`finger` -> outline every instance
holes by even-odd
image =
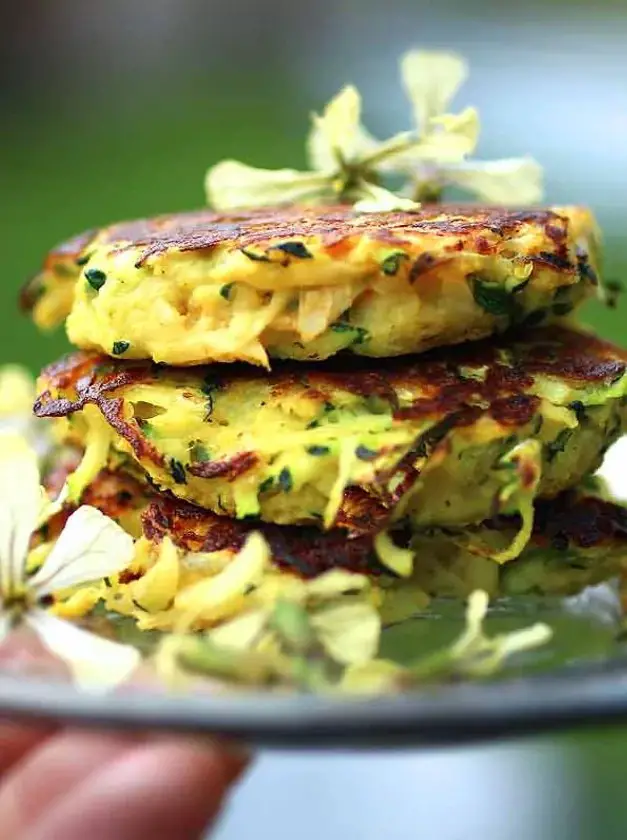
[[[130,749],[136,742],[128,736],[82,732],[61,732],[34,749],[8,773],[0,790],[0,824],[3,837],[19,838],[31,826],[37,824],[59,798],[66,796],[68,792],[83,783],[104,766]]]
[[[9,721],[0,721],[0,779],[19,761],[28,753],[38,745],[46,740],[55,731],[55,727],[51,725],[24,725]]]
[[[145,744],[127,751],[105,765],[54,805],[51,811],[30,831],[29,840],[55,840],[61,836],[66,840],[111,840],[134,840],[148,836],[153,840],[200,840],[204,830],[218,815],[227,792],[246,766],[247,759],[238,754],[232,754],[215,746],[209,747],[182,740]]]

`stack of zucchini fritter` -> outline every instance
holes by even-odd
[[[289,573],[310,578],[335,566],[367,573],[392,588],[405,578],[429,594],[464,595],[478,585],[490,592],[571,591],[611,573],[626,546],[627,518],[590,477],[627,422],[627,353],[571,326],[570,313],[598,287],[594,220],[583,208],[516,210],[439,205],[417,211],[361,214],[347,207],[266,209],[225,216],[206,211],[121,224],[80,236],[55,250],[22,297],[38,325],[46,328],[66,319],[69,338],[80,350],[43,370],[35,414],[60,420],[60,436],[83,457],[71,479],[74,502],[89,501],[155,543],[167,536],[189,551],[238,551],[252,529],[263,532],[276,565]]]

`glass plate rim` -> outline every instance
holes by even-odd
[[[269,692],[248,692],[236,695],[201,695],[151,694],[148,689],[128,690],[113,695],[81,692],[68,684],[59,684],[0,673],[0,716],[26,720],[41,720],[110,728],[164,730],[183,733],[203,733],[243,740],[255,746],[290,748],[368,748],[442,746],[559,731],[579,727],[616,723],[627,720],[627,656],[603,662],[579,663],[554,672],[488,682],[440,686],[394,696],[360,697],[356,696],[276,695]]]

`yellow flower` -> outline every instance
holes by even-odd
[[[133,550],[132,538],[110,519],[94,508],[85,505],[70,516],[64,529],[35,573],[28,574],[34,564],[29,562],[29,542],[34,531],[60,508],[59,500],[51,503],[40,484],[36,454],[21,437],[7,433],[0,435],[0,640],[18,623],[24,622],[36,632],[45,646],[68,664],[77,683],[88,689],[111,687],[127,678],[139,663],[139,653],[132,648],[112,642],[81,629],[47,611],[45,605],[54,593],[99,580],[122,570],[130,563]],[[35,550],[39,561],[43,553],[41,547]]]
[[[307,150],[311,171],[301,172],[291,169],[271,170],[255,168],[233,160],[225,160],[208,170],[205,183],[208,202],[218,211],[285,203],[315,203],[341,200],[354,201],[361,199],[367,202],[385,204],[385,209],[414,209],[420,206],[411,200],[397,196],[377,184],[376,167],[389,157],[414,146],[417,140],[409,132],[384,143],[377,142],[361,124],[361,97],[356,88],[350,85],[342,89],[328,104],[321,115],[312,114],[312,126],[307,142]]]
[[[36,395],[35,381],[29,371],[20,365],[8,364],[0,367],[0,431],[9,431],[19,434],[27,439],[37,450],[41,455],[45,452],[49,445],[50,436],[49,431],[50,425],[47,421],[36,418],[33,414],[33,406]]]
[[[487,676],[498,671],[505,661],[512,656],[543,645],[552,637],[551,628],[542,622],[523,629],[490,637],[485,634],[484,623],[488,611],[489,597],[484,591],[477,590],[469,596],[466,614],[466,627],[460,638],[455,642],[450,650],[450,656],[459,672],[472,677]]]
[[[415,122],[422,142],[419,148],[422,156],[407,154],[396,156],[389,161],[387,169],[411,176],[412,182],[406,191],[418,200],[439,200],[444,189],[453,186],[464,190],[491,204],[508,205],[522,205],[538,203],[543,198],[542,169],[531,157],[509,158],[492,161],[468,160],[467,156],[474,152],[479,138],[479,119],[475,108],[468,108],[455,117],[447,113],[450,103],[468,75],[467,65],[461,57],[451,53],[414,50],[401,57],[400,68],[402,81],[413,108]]]
[[[486,202],[498,204],[530,204],[540,201],[542,196],[542,170],[536,162],[527,157],[487,161],[468,159],[478,145],[479,117],[475,108],[468,107],[456,114],[449,111],[452,100],[468,75],[467,63],[458,55],[448,52],[413,50],[403,56],[400,63],[401,78],[413,111],[414,128],[382,141],[375,139],[361,124],[361,98],[355,86],[346,86],[328,104],[321,115],[314,114],[307,144],[309,171],[257,169],[234,160],[222,161],[208,171],[205,184],[208,202],[217,210],[222,211],[287,203],[353,202],[358,213],[418,209],[422,200],[439,200],[444,190],[451,186],[473,193]],[[411,182],[398,194],[386,189],[380,179],[387,174],[400,174]]]

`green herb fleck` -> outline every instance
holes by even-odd
[[[548,454],[546,459],[550,462],[554,460],[558,454],[564,451],[567,444],[573,433],[573,431],[569,429],[565,429],[560,432],[556,438],[547,445]]]
[[[202,394],[207,397],[206,408],[205,421],[209,419],[214,409],[216,393],[222,389],[222,383],[216,379],[213,375],[208,374],[204,379],[200,389]]]
[[[272,488],[274,481],[274,477],[270,476],[260,483],[258,490],[261,494],[265,492]]]
[[[580,423],[586,419],[586,410],[583,402],[578,400],[571,402],[568,406],[575,414],[578,422]]]
[[[369,449],[367,446],[359,445],[355,450],[355,456],[361,460],[368,461],[372,461],[377,457],[378,453],[376,450]]]
[[[201,442],[191,442],[190,447],[190,454],[193,462],[207,462],[211,460],[211,457],[206,447]]]
[[[255,252],[251,251],[246,248],[240,248],[241,253],[245,255],[245,256],[252,261],[271,262],[270,257],[266,253],[260,254],[256,254]]]
[[[544,424],[544,418],[541,414],[537,414],[533,422],[532,433],[534,435],[538,435],[542,428]]]
[[[99,291],[105,283],[107,279],[106,274],[99,269],[91,268],[84,271],[84,275],[88,283],[94,291]]]
[[[232,292],[234,286],[233,282],[221,286],[219,294],[220,293],[221,297],[228,301],[231,300]]]
[[[278,483],[282,491],[287,493],[291,491],[293,487],[293,480],[291,472],[289,468],[285,467],[281,470],[278,476]]]
[[[513,292],[509,291],[502,285],[485,280],[478,275],[471,273],[468,277],[475,302],[486,312],[495,316],[511,316],[515,314],[516,308],[516,303],[513,298]]]
[[[521,322],[521,326],[528,328],[533,328],[540,325],[544,320],[548,312],[547,308],[541,308],[529,313]]]
[[[120,340],[113,343],[112,350],[113,355],[123,355],[131,346],[130,342],[124,340]]]
[[[307,447],[307,451],[310,455],[315,456],[321,456],[326,455],[330,452],[330,448],[328,446],[320,445],[314,445]]]
[[[172,459],[170,463],[170,470],[173,480],[178,484],[186,484],[187,482],[185,470],[183,466],[179,460]]]
[[[558,316],[564,316],[570,313],[574,308],[574,304],[571,302],[564,302],[562,303],[557,303],[553,304],[552,309],[553,313]]]
[[[336,322],[330,325],[330,329],[335,332],[342,333],[351,331],[352,332],[355,328],[351,325],[345,322]]]
[[[624,293],[624,286],[618,279],[609,279],[604,282],[603,286],[605,294],[605,303],[610,308],[616,308],[620,295]]]
[[[334,332],[339,333],[346,333],[350,332],[354,334],[354,337],[351,344],[362,344],[369,339],[369,332],[364,328],[352,325],[343,321],[339,321],[330,325],[330,329]]]
[[[294,257],[301,259],[312,259],[313,257],[312,253],[306,248],[302,242],[294,241],[288,241],[271,247],[278,250],[279,250]]]
[[[396,275],[400,267],[402,261],[409,258],[407,254],[401,251],[397,251],[387,256],[381,263],[381,269],[384,274],[388,276],[392,276]]]
[[[201,392],[206,396],[213,396],[216,391],[220,390],[222,386],[220,381],[216,379],[213,375],[209,374],[203,379],[201,387]]]

